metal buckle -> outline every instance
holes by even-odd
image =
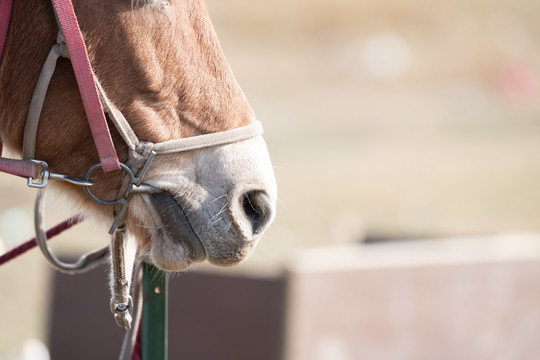
[[[42,166],[42,170],[40,174],[40,178],[38,179],[31,177],[27,178],[27,186],[35,188],[44,188],[47,184],[50,179],[55,179],[67,182],[75,185],[88,187],[93,185],[95,183],[90,180],[63,174],[53,173],[48,170],[48,164],[44,161],[30,159],[30,161]]]

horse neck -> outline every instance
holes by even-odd
[[[16,152],[21,152],[24,126],[27,113],[33,90],[51,45],[55,43],[56,25],[51,4],[46,1],[16,0],[14,3],[0,70],[0,135],[7,146]]]

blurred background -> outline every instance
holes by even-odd
[[[172,280],[178,282],[208,275],[268,280],[278,283],[275,338],[266,338],[274,352],[268,359],[313,360],[399,359],[536,359],[540,330],[540,190],[540,45],[539,3],[531,0],[416,1],[378,0],[318,0],[314,1],[206,0],[208,8],[225,53],[247,97],[265,128],[265,136],[275,168],[280,196],[277,219],[249,261],[232,270],[205,267]],[[23,356],[28,347],[50,342],[52,284],[54,275],[36,251],[0,269],[0,359],[41,359]],[[33,194],[22,182],[0,174],[0,248],[8,249],[32,236],[31,213]],[[55,241],[55,248],[69,254],[107,242],[105,238],[88,225]],[[221,359],[266,359],[259,355],[222,355]],[[50,225],[62,217],[62,210],[51,218]]]

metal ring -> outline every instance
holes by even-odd
[[[92,193],[89,186],[85,186],[85,190],[89,197],[95,201],[102,204],[109,205],[114,205],[119,203],[124,200],[122,196],[114,200],[107,200],[101,199]],[[133,183],[135,179],[135,176],[131,170],[126,164],[120,163],[120,166],[123,171],[129,175],[130,179],[130,183]],[[101,162],[92,166],[87,172],[85,176],[85,180],[90,180],[90,177],[93,171],[101,166]]]

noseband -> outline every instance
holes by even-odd
[[[71,0],[52,0],[54,10],[59,30],[56,43],[52,47],[44,64],[32,97],[28,113],[24,132],[22,160],[0,158],[0,171],[20,176],[27,177],[29,187],[44,188],[50,180],[64,181],[84,187],[89,197],[99,203],[113,206],[114,220],[109,232],[112,236],[111,245],[83,256],[75,264],[66,264],[57,259],[48,247],[43,218],[44,207],[43,203],[44,195],[40,189],[36,198],[35,215],[35,226],[37,242],[45,256],[53,266],[60,271],[73,274],[86,271],[107,259],[110,251],[112,264],[113,294],[110,306],[120,327],[130,329],[132,320],[128,310],[132,307],[129,293],[130,279],[136,252],[126,248],[125,232],[125,223],[130,197],[136,193],[148,193],[160,191],[144,183],[144,177],[154,157],[158,155],[182,152],[228,144],[246,140],[261,135],[263,131],[259,121],[246,126],[226,131],[155,143],[140,140],[122,114],[109,99],[93,72],[81,31],[79,27]],[[100,162],[90,168],[84,178],[50,172],[46,162],[35,159],[35,147],[39,120],[48,87],[56,66],[57,60],[61,57],[70,59],[75,75]],[[99,168],[106,172],[117,170],[123,171],[122,185],[116,200],[99,199],[91,190],[93,183],[90,176]],[[0,3],[0,59],[4,48],[13,0],[5,0]],[[107,118],[113,123],[128,147],[128,161],[124,164],[119,161],[107,122]],[[127,261],[125,252],[131,255]]]

